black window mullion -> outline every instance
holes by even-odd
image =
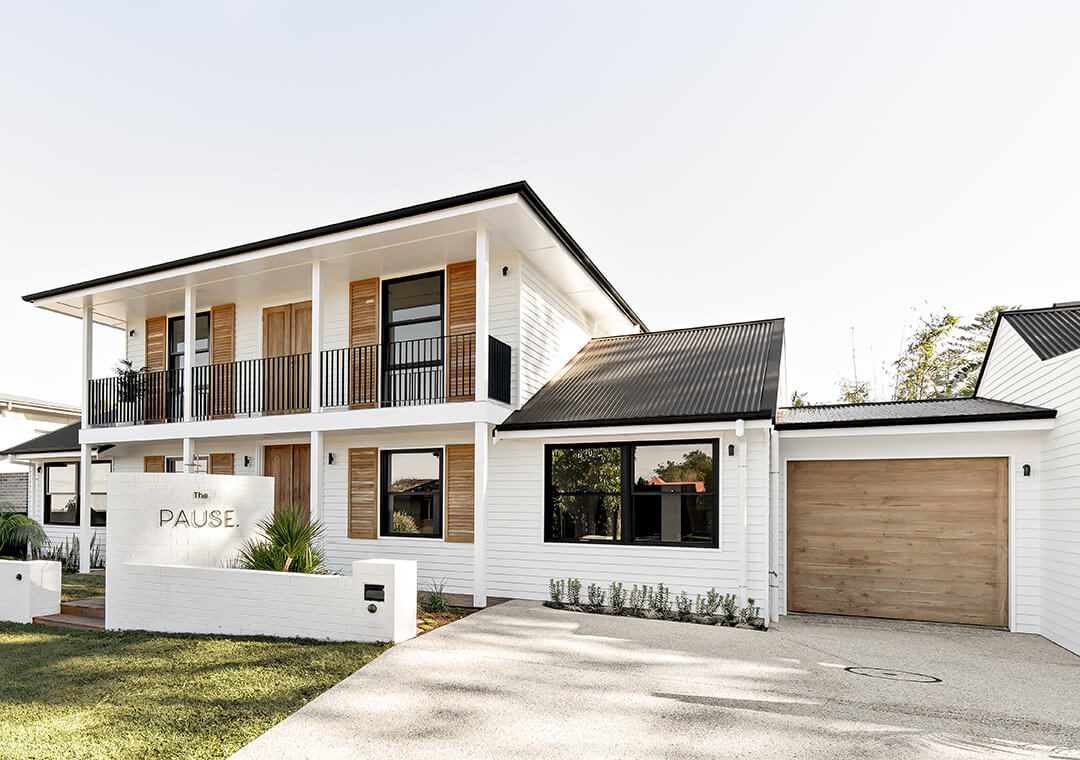
[[[621,482],[620,509],[622,526],[620,543],[629,544],[633,542],[633,501],[631,493],[632,489],[633,467],[633,445],[625,444],[621,447]]]

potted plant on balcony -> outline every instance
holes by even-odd
[[[120,403],[132,403],[140,398],[146,383],[146,367],[136,370],[134,369],[131,360],[124,359],[119,361],[115,369],[118,380],[119,396]]]

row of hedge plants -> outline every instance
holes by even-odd
[[[606,588],[590,582],[582,599],[582,582],[574,577],[564,580],[550,579],[549,584],[550,599],[544,604],[550,608],[599,614],[615,615],[762,630],[766,630],[766,625],[753,598],[748,598],[746,605],[740,607],[734,594],[721,594],[715,589],[710,589],[704,596],[698,595],[692,598],[684,591],[672,597],[671,591],[661,583],[654,587],[647,585],[626,587],[623,583],[613,582]]]

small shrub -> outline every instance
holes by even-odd
[[[685,591],[683,591],[675,598],[675,606],[679,615],[684,617],[690,615],[692,608],[692,601]]]
[[[760,617],[760,611],[759,607],[755,605],[755,600],[748,597],[746,606],[739,613],[740,622],[747,625],[754,625],[758,617]]]
[[[623,584],[616,582],[611,582],[609,589],[610,604],[614,614],[623,614],[626,602],[625,594]]]
[[[562,603],[566,592],[565,581],[551,579],[549,582],[549,588],[550,600],[555,603],[560,604]]]
[[[639,588],[635,583],[631,590],[627,606],[632,611],[638,611],[645,608],[646,604],[646,587]]]
[[[576,606],[580,605],[581,595],[581,589],[582,585],[580,580],[571,578],[567,582],[567,593],[568,603]]]
[[[36,551],[32,551],[31,555],[33,559],[61,562],[63,572],[69,574],[78,573],[80,568],[79,555],[79,539],[73,536],[70,540],[65,538],[62,543],[48,543]]]
[[[419,600],[419,606],[423,611],[431,613],[444,613],[448,612],[450,607],[448,598],[444,590],[445,580],[436,581],[432,580],[428,588],[422,591]]]
[[[721,606],[723,618],[728,624],[734,624],[738,619],[738,608],[736,596],[733,594],[725,594],[721,601]]]
[[[315,574],[326,574],[325,559],[321,546],[324,529],[320,522],[311,520],[306,510],[292,506],[279,509],[271,516],[259,521],[256,525],[259,535],[249,540],[241,547],[238,557],[238,564],[244,569]]]
[[[604,605],[605,597],[605,592],[598,584],[590,583],[587,589],[587,596],[589,605],[595,607],[601,607]]]
[[[413,517],[403,512],[394,511],[392,515],[392,529],[394,533],[409,534],[418,534],[420,531]]]
[[[671,607],[670,592],[661,582],[650,595],[649,605],[652,610],[662,616],[670,614]]]
[[[704,598],[698,596],[695,606],[695,610],[696,614],[704,616],[711,616],[715,615],[721,604],[722,598],[715,588],[711,588]]]

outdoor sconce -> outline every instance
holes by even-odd
[[[251,465],[251,457],[247,455],[246,454],[243,458],[243,463],[245,468],[250,467]]]
[[[129,337],[134,337],[136,333],[135,329],[130,329],[129,332]]]
[[[332,453],[328,453],[328,464],[330,465],[334,465],[335,461],[335,457],[333,453],[331,452]]]
[[[734,456],[735,454],[735,445],[733,444],[729,444],[728,447],[728,456]]]
[[[502,269],[502,274],[504,277],[508,276],[509,272],[509,267],[507,266],[503,266]]]
[[[1022,468],[1024,478],[1025,477],[1030,477],[1031,473],[1031,464],[1024,464]]]

